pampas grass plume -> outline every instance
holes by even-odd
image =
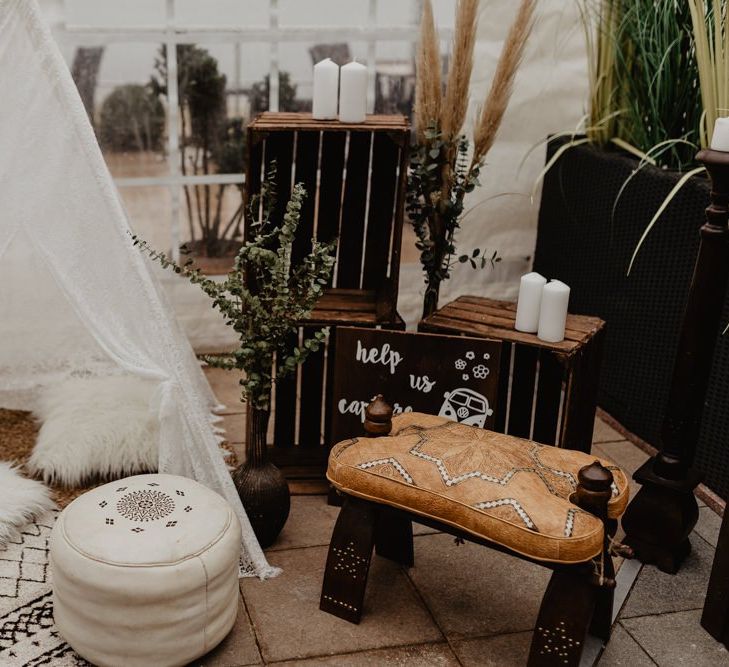
[[[512,93],[515,76],[523,57],[524,49],[533,25],[536,0],[521,0],[517,13],[503,46],[491,86],[484,104],[481,108],[474,130],[474,148],[472,164],[477,164],[482,161],[492,146],[506,110]]]
[[[415,124],[419,142],[425,142],[425,132],[433,123],[437,123],[440,117],[442,92],[441,87],[441,69],[439,41],[434,22],[431,0],[425,0],[421,22],[416,67]]]
[[[479,0],[458,0],[451,58],[445,94],[441,111],[441,129],[445,140],[450,140],[459,135],[465,119],[468,107],[470,82],[473,65],[473,55],[476,36],[479,4]]]

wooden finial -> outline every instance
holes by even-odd
[[[577,505],[604,520],[607,520],[607,507],[612,495],[612,485],[614,480],[612,472],[602,465],[599,461],[595,460],[594,462],[580,469],[578,473],[578,484],[573,500]]]
[[[365,417],[364,428],[368,437],[376,437],[386,435],[390,433],[392,426],[392,419],[393,409],[384,399],[382,395],[378,394],[370,402],[365,411]]]

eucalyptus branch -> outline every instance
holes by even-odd
[[[262,186],[260,195],[252,201],[249,210],[251,228],[256,230],[255,236],[243,244],[235,259],[233,268],[220,283],[205,276],[188,262],[181,266],[166,255],[153,249],[142,239],[133,235],[134,245],[163,267],[188,279],[212,299],[214,308],[221,312],[227,325],[232,327],[239,337],[239,346],[230,355],[206,355],[201,358],[213,367],[242,371],[244,375],[240,381],[242,400],[249,401],[257,408],[270,409],[272,383],[288,375],[326,340],[329,331],[324,328],[305,336],[301,344],[290,345],[291,334],[298,333],[300,321],[309,316],[329,279],[334,265],[334,243],[323,243],[313,240],[310,252],[298,262],[294,261],[292,251],[306,189],[296,183],[280,225],[273,221],[276,193],[273,183],[276,173],[274,164]]]

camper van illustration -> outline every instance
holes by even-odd
[[[483,428],[487,417],[493,414],[486,397],[477,392],[467,388],[458,388],[444,394],[444,400],[438,415],[465,424]]]

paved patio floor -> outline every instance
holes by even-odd
[[[452,537],[415,526],[415,567],[407,569],[373,556],[363,619],[358,627],[317,610],[327,546],[338,510],[327,505],[325,496],[293,496],[290,518],[277,543],[267,552],[271,563],[284,569],[281,577],[265,582],[242,579],[239,617],[235,629],[217,649],[197,663],[206,667],[227,667],[265,664],[370,667],[386,665],[411,666],[524,666],[539,604],[550,573],[545,569],[472,544],[456,545]],[[729,665],[729,653],[700,626],[699,621],[721,519],[700,500],[700,519],[692,537],[693,551],[677,576],[666,575],[650,565],[642,567],[618,615],[611,640],[596,662],[601,666],[688,665],[695,667]],[[600,420],[596,421],[593,452],[605,456],[632,473],[648,456]],[[236,389],[225,377],[212,372],[209,377],[220,399],[230,406],[225,422],[233,442],[243,433],[243,415],[236,406]]]

